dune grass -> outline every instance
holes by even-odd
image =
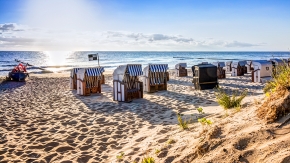
[[[227,94],[225,90],[221,88],[217,88],[215,94],[215,95],[217,99],[218,104],[222,106],[225,110],[232,108],[242,107],[241,106],[241,101],[247,96],[248,92],[247,88],[240,93],[236,90],[231,93],[232,94]]]
[[[266,84],[263,90],[264,90],[265,93],[270,93],[271,95],[271,92],[283,91],[290,90],[290,67],[286,65],[282,65],[284,66],[278,66],[275,71],[276,73],[273,74],[273,80],[266,83]]]
[[[142,159],[142,163],[155,163],[155,159],[152,157],[146,157]]]
[[[188,129],[188,124],[189,122],[185,120],[183,120],[181,114],[177,114],[178,124],[182,130]]]

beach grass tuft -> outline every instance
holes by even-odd
[[[155,149],[155,154],[157,155],[162,151],[160,149]]]
[[[199,122],[203,125],[211,125],[212,123],[212,121],[205,118],[201,118],[197,120],[199,121],[197,122]]]
[[[181,114],[177,114],[178,123],[181,129],[186,130],[184,129],[188,129],[188,124],[189,122],[185,120],[182,119],[182,115]]]
[[[116,156],[116,157],[118,161],[122,161],[124,157],[125,153],[124,155],[124,152],[121,152],[120,154]]]
[[[155,163],[155,159],[152,157],[148,157],[150,156],[146,157],[142,159],[142,163]]]
[[[231,93],[233,94],[227,94],[225,90],[221,88],[217,88],[215,93],[217,100],[218,104],[222,106],[225,110],[232,108],[240,107],[241,105],[241,101],[247,96],[248,90],[246,89],[244,90],[240,93],[236,90]]]
[[[199,113],[200,114],[204,114],[203,109],[204,108],[199,107],[197,110]]]
[[[276,67],[275,73],[273,75],[273,80],[266,83],[266,84],[263,90],[264,90],[265,93],[269,93],[279,91],[285,91],[290,90],[290,67],[285,65],[280,66]]]

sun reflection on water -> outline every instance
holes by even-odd
[[[47,67],[46,69],[50,71],[56,72],[57,71],[61,71],[66,70],[71,68],[67,66],[70,64],[68,62],[68,57],[72,54],[74,53],[71,51],[46,51],[42,52],[46,55],[46,62],[45,62]]]

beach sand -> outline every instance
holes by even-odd
[[[134,100],[130,103],[126,103],[113,101],[112,92],[112,77],[111,72],[107,72],[105,76],[106,84],[102,85],[102,95],[81,96],[77,95],[75,90],[69,90],[69,74],[31,74],[29,78],[25,83],[0,81],[0,162],[90,162],[105,163],[126,162],[130,163],[139,162],[145,157],[153,157],[157,163],[182,162],[279,162],[290,160],[290,154],[289,123],[275,131],[275,124],[268,125],[256,118],[255,111],[264,98],[262,83],[251,83],[250,74],[240,77],[232,77],[228,74],[226,79],[219,80],[220,86],[230,90],[249,89],[249,94],[243,102],[242,108],[238,113],[234,108],[226,113],[222,107],[217,104],[214,94],[214,90],[208,90],[198,91],[193,88],[191,72],[188,77],[175,77],[175,73],[171,70],[168,85],[168,91],[162,91],[155,93],[144,93],[144,98]],[[188,130],[181,130],[177,121],[177,113],[181,113],[182,117],[190,122]],[[202,126],[196,119],[205,117],[214,123],[210,126]],[[203,107],[204,114],[199,114],[197,109]]]

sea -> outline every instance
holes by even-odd
[[[114,51],[0,51],[0,76],[5,76],[20,62],[15,62],[18,60],[24,63],[28,63],[32,66],[28,66],[27,70],[31,73],[58,73],[69,72],[72,68],[81,67],[93,67],[99,65],[110,71],[114,70],[117,66],[127,64],[142,64],[143,68],[150,63],[164,64],[168,64],[169,68],[173,69],[177,63],[187,63],[188,68],[192,67],[192,66],[202,62],[208,62],[210,63],[220,61],[220,62],[246,60],[267,60],[273,58],[290,58],[290,51],[280,52],[210,52],[182,52],[176,51],[172,52],[152,51]],[[99,54],[99,60],[89,61],[88,54]]]

